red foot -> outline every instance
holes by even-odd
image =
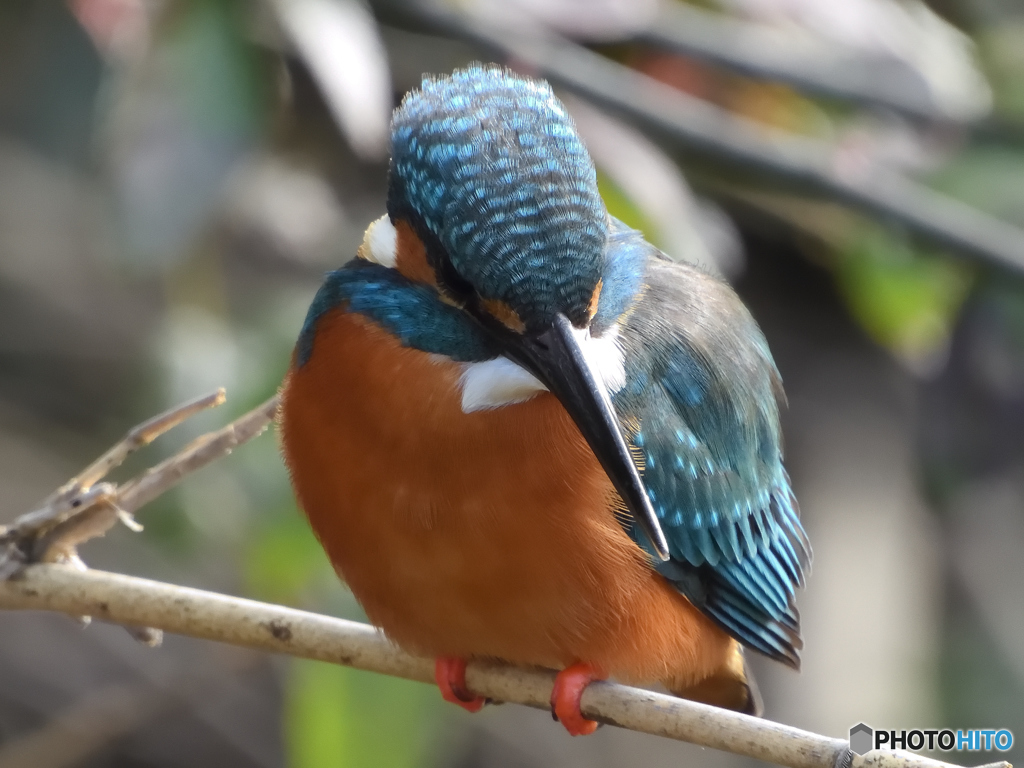
[[[562,724],[571,735],[575,736],[592,734],[597,728],[599,723],[583,717],[580,711],[580,702],[584,689],[595,680],[603,679],[604,675],[587,663],[577,663],[560,672],[556,678],[551,697],[551,705],[552,713]]]
[[[444,699],[461,707],[472,713],[479,712],[485,703],[485,698],[474,695],[469,691],[465,681],[466,665],[466,660],[461,658],[440,657],[435,660],[435,679]]]

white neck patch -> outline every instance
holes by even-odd
[[[462,391],[462,409],[464,413],[471,413],[526,401],[548,389],[535,376],[507,357],[501,356],[491,360],[465,364],[459,381]],[[625,385],[624,355],[617,342],[618,330],[614,329],[599,338],[591,337],[588,329],[573,331],[580,343],[585,357],[590,364],[600,382],[604,383],[610,395],[616,392]]]
[[[397,231],[390,221],[389,216],[385,215],[371,223],[364,234],[364,240],[358,251],[358,255],[367,260],[389,268],[395,268],[397,261]]]

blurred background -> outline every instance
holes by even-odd
[[[807,646],[801,675],[754,659],[770,718],[837,737],[862,720],[877,728],[1009,728],[1024,742],[1024,356],[1024,4],[1019,0],[700,0],[468,0],[447,4],[344,0],[4,0],[0,5],[0,523],[28,510],[138,421],[181,401],[225,385],[230,403],[162,439],[122,469],[126,477],[272,395],[282,378],[307,305],[325,273],[353,256],[366,224],[384,212],[389,112],[424,73],[444,73],[475,60],[494,61],[552,80],[594,156],[608,208],[675,258],[696,262],[732,281],[765,330],[787,387],[786,457],[815,549],[814,572],[800,602]],[[80,627],[61,615],[0,614],[0,767],[407,767],[685,765],[738,768],[748,760],[610,728],[573,741],[543,713],[502,705],[472,717],[448,705],[428,686],[173,637],[155,651],[113,626]],[[119,529],[81,552],[90,565],[357,618],[359,609],[332,572],[296,508],[272,433],[246,446],[140,512],[142,535]],[[945,756],[968,765],[993,761],[994,752]]]

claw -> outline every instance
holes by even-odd
[[[467,661],[463,658],[440,657],[435,660],[435,679],[443,698],[447,701],[457,705],[472,713],[479,712],[486,702],[484,697],[476,696],[469,691],[465,679]]]
[[[551,707],[553,716],[562,724],[571,735],[575,736],[592,734],[599,726],[598,722],[584,718],[580,711],[580,702],[584,689],[593,681],[603,679],[604,675],[587,663],[577,663],[560,672],[556,678],[551,696]]]

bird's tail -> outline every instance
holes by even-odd
[[[714,674],[698,683],[685,686],[678,686],[670,682],[666,684],[672,694],[684,698],[732,710],[759,717],[763,715],[763,703],[758,686],[748,665],[741,645],[733,640],[733,647],[726,664]]]

